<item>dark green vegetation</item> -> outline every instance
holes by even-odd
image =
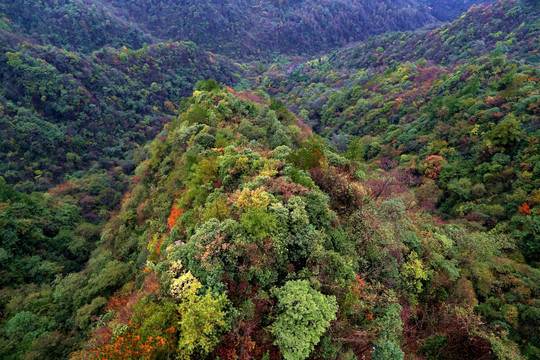
[[[87,56],[58,49],[17,42],[16,38],[4,32],[0,57],[0,173],[9,183],[17,184],[26,191],[41,190],[62,182],[65,175],[86,169],[91,165],[107,169],[118,165],[130,171],[137,165],[126,155],[156,135],[175,113],[175,104],[179,103],[182,96],[188,95],[194,83],[202,78],[211,77],[234,83],[233,71],[235,67],[229,61],[201,50],[192,43],[164,43],[142,48],[136,51],[125,49],[116,50],[108,48]]]
[[[0,358],[61,359],[73,350],[72,345],[84,338],[72,331],[77,328],[74,310],[86,303],[75,302],[62,291],[63,277],[70,280],[84,278],[86,272],[92,271],[92,264],[85,265],[100,238],[103,224],[110,216],[109,212],[117,208],[126,188],[126,177],[120,168],[113,168],[109,172],[94,170],[85,174],[84,179],[73,179],[45,194],[36,193],[29,195],[16,191],[0,177],[0,280],[2,288],[0,292],[0,303],[3,320],[0,332]],[[115,283],[110,276],[106,281]]]
[[[494,2],[495,1],[490,1],[468,0],[452,2],[443,0],[419,0],[419,3],[427,6],[427,8],[432,15],[439,20],[444,21],[451,21],[458,17],[463,13],[467,11],[470,7],[477,4]]]
[[[437,20],[448,20],[457,17],[473,3],[482,1],[437,0],[437,4],[424,0],[366,0],[362,1],[269,0],[254,1],[242,0],[183,0],[143,1],[121,0],[61,0],[49,1],[1,0],[0,5],[0,14],[6,17],[0,21],[0,26],[31,37],[42,44],[50,44],[72,50],[90,52],[107,45],[140,48],[144,42],[177,41],[193,41],[209,50],[239,58],[283,53],[296,54],[330,49],[354,41],[363,40],[369,36],[389,31],[416,29]]]
[[[468,2],[442,1],[166,1],[87,0],[29,1],[0,1],[0,358],[5,359],[327,359],[539,359],[540,277],[540,140],[539,7],[535,1],[505,1],[474,8],[454,22],[410,32],[437,19],[454,19]],[[340,45],[363,39],[368,40],[337,50]],[[252,63],[235,63],[224,55]],[[404,31],[369,37],[390,30]]]

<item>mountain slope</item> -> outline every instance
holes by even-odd
[[[270,88],[293,110],[302,115],[315,130],[331,139],[343,150],[351,147],[349,156],[362,158],[386,170],[395,168],[406,169],[413,178],[398,180],[413,188],[433,185],[438,191],[438,210],[449,218],[465,218],[474,223],[514,235],[521,240],[521,249],[530,261],[538,261],[540,254],[538,246],[538,179],[538,102],[539,76],[537,51],[539,24],[538,8],[524,2],[503,1],[487,7],[471,9],[463,18],[428,33],[416,33],[411,39],[399,34],[378,38],[335,55],[296,66],[290,73],[282,72],[289,64],[271,67],[259,79],[263,88]],[[462,52],[451,44],[461,42],[465,34],[472,34],[470,39],[487,39],[475,52]],[[434,50],[423,54],[417,50],[428,47]]]
[[[380,191],[380,184],[361,180],[365,167],[357,161],[349,161],[326,148],[320,139],[302,134],[295,118],[279,104],[252,93],[236,93],[207,84],[194,93],[182,108],[186,111],[173,121],[151,146],[149,159],[138,168],[134,191],[127,197],[119,216],[110,223],[103,236],[112,253],[109,257],[138,269],[132,280],[107,301],[87,301],[83,317],[104,311],[83,351],[73,354],[71,359],[120,357],[129,354],[134,358],[156,359],[169,357],[272,358],[298,359],[370,356],[375,359],[403,359],[405,353],[428,357],[437,353],[444,358],[520,359],[518,346],[533,355],[538,338],[537,326],[528,314],[537,311],[538,271],[505,257],[514,252],[509,238],[468,231],[456,224],[444,224],[415,206],[415,196],[405,188],[394,187],[389,191]],[[499,291],[505,294],[519,291],[521,296],[501,297]],[[508,332],[498,332],[502,325]]]
[[[87,56],[52,47],[44,47],[27,43],[18,43],[18,38],[4,32],[0,60],[0,98],[2,102],[0,109],[0,173],[10,184],[19,184],[26,191],[48,188],[63,181],[65,176],[94,165],[108,169],[117,166],[122,166],[129,172],[134,168],[130,159],[134,150],[149,141],[174,114],[175,108],[173,104],[189,93],[198,80],[213,77],[221,81],[235,81],[236,65],[221,57],[203,51],[192,43],[163,43],[133,51],[126,49],[116,50],[108,48]]]
[[[148,43],[155,42],[154,38],[144,32],[135,24],[126,21],[117,16],[115,9],[103,1],[73,0],[41,1],[11,0],[1,0],[0,5],[0,13],[3,17],[0,21],[0,28],[14,32],[24,37],[32,39],[43,45],[51,44],[66,50],[88,53],[106,46],[120,47],[124,45],[137,49],[141,47],[144,42]]]
[[[438,4],[431,10],[414,1],[262,1],[254,7],[245,1],[151,2],[116,0],[0,1],[1,16],[0,22],[0,359],[258,359],[540,359],[539,312],[540,177],[538,40],[540,33],[538,3],[533,1],[506,1],[474,8],[456,21],[434,29],[377,36],[338,51],[333,47],[387,29],[414,28],[454,0],[421,0],[421,4]],[[204,50],[213,48],[256,61],[243,65]],[[145,46],[163,36],[195,37],[201,44],[171,41]],[[280,56],[267,63],[264,56],[283,52],[313,57]],[[105,44],[134,44],[138,49],[101,47]],[[312,51],[334,48],[328,56],[314,57]],[[210,76],[232,85],[234,90],[214,81],[197,81]],[[248,89],[251,83],[279,98]],[[325,138],[313,135],[306,122]]]
[[[350,42],[364,39],[368,36],[396,30],[413,30],[442,19],[439,15],[431,16],[446,6],[453,9],[444,13],[444,21],[455,18],[470,5],[480,1],[439,0],[437,4],[418,0],[380,1],[353,1],[349,0],[331,1],[298,0],[292,1],[262,1],[255,3],[246,0],[175,1],[168,0],[156,2],[117,0],[64,0],[52,2],[30,2],[23,0],[1,0],[0,13],[4,18],[1,23],[4,28],[9,28],[23,36],[31,38],[43,45],[50,44],[72,51],[92,52],[106,45],[119,47],[124,45],[133,49],[139,49],[144,42],[151,43],[166,41],[193,41],[206,49],[235,58],[260,57],[276,54],[296,54],[327,50]]]

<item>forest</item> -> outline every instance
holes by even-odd
[[[59,0],[51,1],[5,0],[0,3],[0,14],[4,14],[5,19],[0,21],[0,26],[30,37],[44,45],[50,44],[69,50],[76,50],[88,53],[99,49],[106,45],[117,47],[124,45],[138,49],[145,43],[169,41],[193,41],[208,50],[240,59],[288,54],[305,54],[332,49],[354,41],[364,40],[369,36],[397,30],[413,30],[438,21],[446,21],[459,16],[473,4],[486,2],[481,0],[391,0],[336,0],[262,0],[258,2],[239,0],[176,1],[172,0],[152,1],[112,0]]]
[[[540,359],[540,4],[533,0],[466,1],[442,0],[353,0],[193,1],[62,0],[48,1],[0,0],[0,358],[5,360],[62,359],[356,360]]]

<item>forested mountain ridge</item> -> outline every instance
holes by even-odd
[[[381,0],[354,1],[350,0],[330,1],[297,0],[293,1],[261,1],[233,0],[179,1],[167,0],[158,2],[118,0],[63,0],[51,2],[46,1],[4,0],[0,3],[1,26],[31,38],[43,45],[51,44],[73,51],[91,52],[106,45],[136,49],[141,47],[144,42],[149,43],[168,41],[193,41],[207,50],[238,58],[267,56],[273,54],[295,54],[326,50],[354,41],[362,40],[369,36],[397,30],[413,30],[438,20],[432,14],[445,7],[451,8],[440,20],[448,20],[466,10],[468,6],[479,1],[438,0],[436,5],[433,1],[401,0],[397,1]]]
[[[419,30],[368,36],[379,31],[413,29],[433,21],[432,15],[453,18],[468,1],[430,0],[412,1],[261,1],[254,5],[243,1],[159,2],[112,0],[0,1],[0,359],[210,359],[373,360],[540,359],[540,254],[539,9],[537,1],[515,0],[477,6],[450,23]],[[263,31],[279,28],[279,39]]]
[[[138,168],[133,189],[125,200],[121,212],[107,227],[104,235],[109,261],[136,265],[138,275],[107,301],[93,300],[78,316],[87,316],[105,309],[88,342],[71,359],[132,357],[150,359],[171,357],[236,359],[240,358],[357,358],[365,355],[375,359],[401,359],[406,356],[478,359],[521,359],[520,350],[534,357],[537,326],[533,316],[540,278],[537,270],[510,259],[516,253],[510,237],[466,230],[456,224],[444,224],[414,204],[415,195],[404,187],[381,192],[380,184],[361,175],[367,170],[361,162],[344,158],[325,146],[321,138],[306,135],[297,125],[304,126],[278,102],[271,101],[262,94],[239,92],[208,83],[200,85],[184,106],[178,119],[170,123],[150,148],[150,158]],[[502,298],[496,296],[499,288],[521,292],[521,296]],[[531,315],[516,316],[517,311]]]

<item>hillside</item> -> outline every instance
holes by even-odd
[[[509,237],[467,230],[456,224],[441,222],[415,205],[415,195],[405,188],[393,187],[391,191],[381,192],[379,183],[363,180],[364,163],[348,160],[324,146],[320,138],[303,134],[295,117],[276,102],[269,102],[263,95],[217,88],[209,83],[200,87],[186,103],[178,119],[170,123],[149,149],[150,157],[139,166],[132,190],[125,200],[121,212],[106,228],[103,247],[89,263],[101,263],[101,270],[88,282],[63,281],[57,286],[77,286],[73,299],[86,306],[77,311],[77,322],[101,313],[84,350],[71,355],[71,359],[132,357],[149,359],[218,357],[222,359],[251,358],[352,358],[368,355],[375,359],[401,359],[405,354],[446,358],[520,359],[518,345],[524,353],[536,355],[537,329],[535,318],[539,271],[511,259],[515,251]],[[105,289],[105,272],[109,278],[129,280],[112,298],[81,298],[88,286]],[[120,282],[100,295],[109,294]],[[129,268],[134,275],[125,277]]]
[[[470,0],[458,1],[436,0],[420,0],[419,3],[425,5],[432,16],[441,21],[451,21],[459,17],[463,13],[467,11],[471,6],[476,5],[483,3],[489,3],[495,1],[486,1]]]
[[[534,0],[479,1],[475,0],[302,0],[222,1],[60,0],[50,1],[0,0],[0,360],[122,360],[179,359],[236,360],[454,360],[535,360],[540,358],[540,5]]]
[[[119,214],[106,225],[96,250],[90,253],[98,227],[82,223],[67,195],[76,195],[77,184],[55,190],[54,202],[21,194],[14,197],[11,189],[2,184],[0,219],[12,234],[26,234],[25,227],[36,229],[25,236],[39,246],[48,238],[47,248],[21,249],[27,254],[3,252],[3,257],[23,260],[3,273],[22,276],[27,265],[35,277],[18,279],[27,285],[12,288],[13,280],[2,291],[1,306],[5,319],[0,326],[0,357],[7,359],[58,359],[70,354],[71,359],[135,358],[158,359],[167,357],[218,356],[223,359],[267,357],[293,359],[313,358],[309,354],[324,354],[324,358],[370,356],[374,359],[398,359],[408,356],[455,358],[520,359],[519,352],[532,359],[537,355],[538,325],[536,318],[540,275],[537,270],[525,265],[510,236],[471,230],[457,223],[444,222],[424,210],[435,194],[415,192],[392,180],[407,178],[407,171],[399,168],[389,171],[371,170],[357,155],[352,161],[335,153],[280,104],[262,93],[236,92],[210,81],[198,84],[192,97],[177,105],[180,113],[148,148],[148,158],[138,167]],[[81,271],[71,266],[89,257],[88,265]],[[297,312],[310,322],[292,320]],[[59,259],[68,251],[78,258]],[[82,348],[80,344],[90,332],[91,337]],[[35,252],[44,254],[42,258],[30,257]],[[305,305],[291,300],[305,298]]]
[[[264,0],[256,3],[245,0],[174,1],[168,0],[158,2],[118,0],[62,0],[53,2],[16,0],[1,0],[0,13],[4,18],[0,26],[31,38],[43,45],[51,44],[71,51],[82,51],[86,53],[97,50],[106,45],[116,47],[126,46],[132,49],[139,49],[145,43],[169,41],[193,41],[205,49],[235,58],[260,57],[277,54],[290,54],[311,53],[341,46],[352,41],[362,40],[369,36],[397,30],[413,30],[440,20],[449,20],[458,16],[476,1],[439,0],[436,5],[430,1],[407,0],[357,1],[348,0],[330,1],[297,0],[293,1],[272,1]],[[444,16],[439,10],[444,8]]]
[[[162,43],[142,47],[138,50],[105,48],[90,55],[84,55],[55,47],[35,45],[10,32],[0,30],[3,41],[0,58],[1,99],[0,174],[10,183],[27,192],[46,189],[64,181],[64,177],[93,165],[108,169],[120,165],[128,172],[133,169],[133,150],[152,138],[175,111],[173,104],[189,93],[196,81],[210,77],[234,85],[244,77],[243,67],[221,56],[206,52],[192,43]],[[280,61],[265,72],[264,87],[274,92],[284,88],[289,97],[307,88],[313,77],[330,76],[317,82],[322,83],[334,82],[324,90],[303,107],[312,110],[327,99],[329,95],[337,92],[336,85],[342,80],[348,82],[341,89],[349,89],[359,68],[374,69],[413,60],[426,58],[437,63],[450,64],[463,54],[457,44],[466,44],[463,34],[468,33],[469,42],[482,41],[482,46],[467,46],[482,52],[465,54],[468,59],[499,46],[510,55],[537,62],[538,28],[533,25],[537,12],[517,10],[509,3],[501,7],[477,8],[458,21],[428,33],[423,32],[413,33],[411,37],[397,34],[373,38],[358,46],[347,49],[325,60],[299,67],[285,80],[280,68],[287,65]],[[18,8],[15,2],[4,9],[8,14]],[[243,41],[232,41],[231,43],[255,47]],[[33,14],[50,14],[45,9],[37,10]],[[288,104],[294,110],[298,109],[297,102]],[[476,25],[478,21],[486,23],[481,29]],[[24,22],[28,27],[35,22],[29,20]],[[414,55],[410,53],[410,48],[418,48]],[[309,34],[311,31],[298,31],[297,34]],[[49,6],[44,3],[34,3],[35,6]],[[127,33],[112,29],[110,33]],[[317,119],[312,124],[318,129]],[[294,6],[286,3],[283,8]],[[16,12],[20,17],[25,12]],[[426,49],[440,49],[434,52]]]
[[[174,103],[178,104],[183,96],[188,95],[198,80],[212,78],[233,83],[238,79],[233,74],[239,69],[227,59],[204,51],[192,43],[162,43],[135,50],[106,48],[91,55],[84,55],[49,46],[45,47],[24,42],[8,33],[1,32],[2,42],[0,54],[0,174],[8,183],[15,184],[27,192],[47,189],[64,181],[64,177],[94,166],[107,170],[120,165],[129,173],[135,166],[132,159],[134,151],[156,135],[175,113]]]
[[[349,148],[349,156],[363,159],[384,170],[399,169],[407,171],[410,178],[393,180],[422,192],[428,187],[438,195],[436,207],[447,218],[462,218],[474,224],[512,234],[521,240],[519,245],[529,261],[539,261],[538,239],[540,235],[536,227],[538,219],[539,157],[538,97],[539,85],[538,55],[539,9],[525,2],[504,1],[492,6],[473,8],[459,20],[427,33],[417,33],[411,38],[398,34],[373,39],[369,42],[325,58],[298,65],[288,73],[283,71],[290,65],[286,63],[268,68],[265,74],[257,78],[265,89],[269,88],[318,132],[328,137],[342,150]],[[476,42],[482,41],[482,47],[472,52],[464,52],[451,44],[464,44],[464,33]],[[421,53],[421,49],[428,48],[435,50]]]

